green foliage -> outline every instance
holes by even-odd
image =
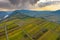
[[[10,20],[6,22],[2,22],[0,25],[0,27],[1,27],[5,27],[6,25],[8,32],[8,36],[9,40],[56,40],[57,36],[58,38],[58,33],[56,32],[60,32],[59,29],[60,31],[60,26],[59,28],[60,25],[59,24],[47,21],[44,19],[40,18],[36,18],[30,17],[31,18],[27,18],[23,20],[24,19],[17,18],[12,20],[10,17],[11,20]],[[1,40],[6,40],[6,36],[4,36],[5,34],[1,36],[0,39]],[[5,29],[4,31],[4,28],[2,28],[1,30],[0,28],[0,33],[4,33]],[[14,15],[13,19],[14,17],[15,17]]]

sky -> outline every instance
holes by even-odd
[[[37,11],[42,10],[60,10],[60,0],[50,0],[52,1],[48,0],[47,1],[45,0],[0,0],[0,11],[4,11],[13,10],[19,10],[17,9],[22,10],[20,9],[29,10],[39,10]]]

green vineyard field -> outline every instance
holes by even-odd
[[[5,22],[5,21],[0,24],[0,40],[6,40],[6,36],[4,27],[7,27],[7,31],[8,37],[9,40],[57,40],[57,37],[58,39],[60,32],[59,34],[60,30],[60,25],[59,24],[47,21],[41,18],[28,18],[24,20],[20,19],[16,19],[10,20],[7,22]]]

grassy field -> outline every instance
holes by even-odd
[[[24,20],[22,19],[15,19],[7,21],[8,22],[5,21],[0,24],[0,40],[6,40],[6,39],[5,29],[3,28],[7,27],[8,37],[9,40],[57,40],[57,37],[58,39],[60,32],[59,34],[60,30],[60,25],[59,24],[47,21],[45,19],[39,18],[29,18],[25,19]]]

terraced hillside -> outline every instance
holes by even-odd
[[[11,16],[4,20],[0,23],[0,40],[60,40],[60,34],[59,36],[60,32],[60,25],[56,23],[50,22],[46,20],[43,18],[38,18],[27,16],[27,15],[16,12],[16,13],[11,15]],[[7,30],[7,31],[6,32],[6,30]]]

